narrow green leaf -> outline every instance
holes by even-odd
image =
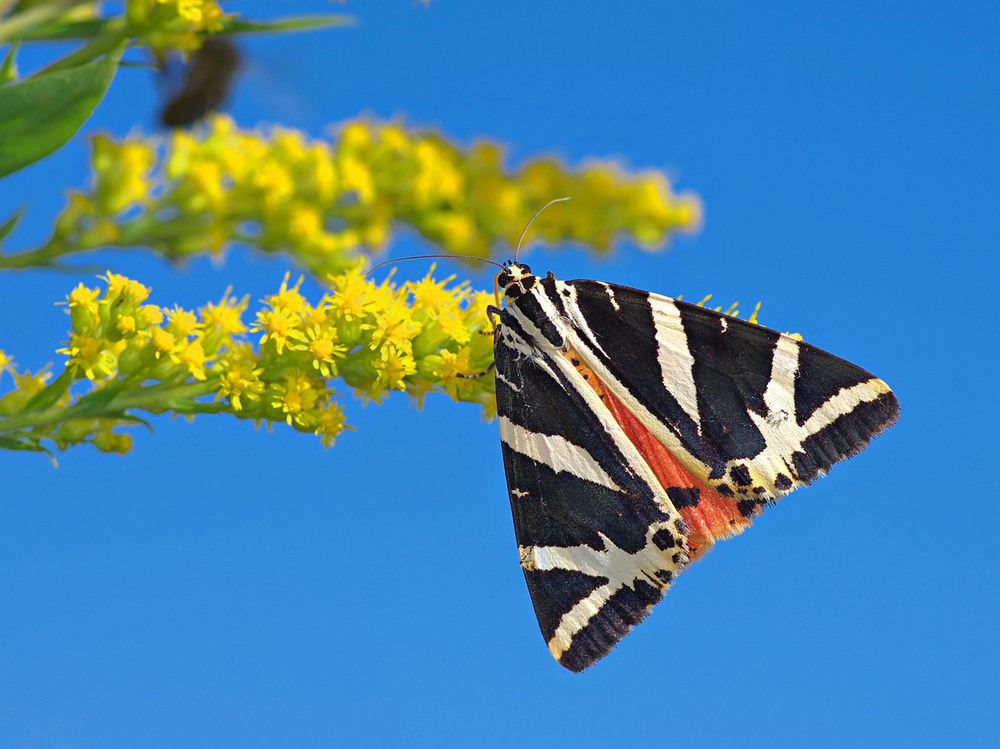
[[[222,410],[223,405],[217,402],[206,403],[186,398],[170,399],[166,404],[170,410],[180,414],[188,415],[205,414],[217,414]]]
[[[93,391],[82,397],[72,406],[73,418],[90,418],[100,416],[108,416],[107,407],[122,390],[123,385],[109,385]]]
[[[44,447],[34,440],[29,438],[20,439],[4,437],[0,437],[0,449],[23,451],[42,452],[48,454],[49,457],[54,459],[53,453],[48,449]]]
[[[62,372],[54,381],[33,396],[23,408],[23,412],[40,411],[45,410],[53,406],[66,391],[73,382],[73,378],[68,369]]]
[[[0,64],[0,87],[17,79],[17,70],[15,62],[15,57],[18,47],[18,42],[12,43],[2,64]]]
[[[50,154],[66,143],[86,120],[103,97],[115,73],[124,45],[120,46],[103,57],[71,69],[35,75],[20,82],[0,89],[0,177],[10,174]]]
[[[58,21],[34,26],[19,36],[21,41],[37,41],[60,40],[93,38],[103,32],[108,24],[108,19],[90,19],[79,21]]]
[[[266,21],[259,21],[243,19],[235,19],[225,24],[224,28],[226,34],[268,32],[297,31],[305,31],[324,28],[357,25],[358,21],[354,16],[338,14],[328,14],[330,15],[296,17]]]
[[[23,206],[14,212],[14,214],[0,225],[0,243],[11,233],[20,220],[24,212],[24,208]]]
[[[122,413],[115,418],[124,425],[133,425],[131,426],[140,425],[145,426],[150,433],[154,433],[154,430],[151,424],[146,420],[132,414]]]

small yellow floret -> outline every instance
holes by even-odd
[[[81,281],[76,288],[71,291],[67,298],[67,303],[70,308],[77,307],[84,307],[96,310],[98,300],[101,295],[100,288],[88,288]]]
[[[410,309],[400,302],[393,301],[383,312],[375,314],[374,328],[372,332],[371,349],[384,348],[391,348],[409,354],[412,347],[412,339],[420,333],[422,326],[412,318]]]
[[[185,310],[177,306],[172,310],[168,310],[166,314],[168,321],[167,329],[180,338],[187,338],[196,333],[200,327],[197,316],[193,312]]]
[[[201,321],[206,328],[214,328],[230,335],[238,335],[247,331],[247,326],[241,321],[241,315],[248,305],[249,298],[245,296],[242,300],[238,301],[230,297],[231,287],[225,293],[221,301],[217,304],[208,303],[200,309]]]
[[[284,414],[286,422],[290,425],[297,424],[305,427],[313,417],[311,413],[319,398],[320,392],[315,389],[311,380],[299,373],[294,373],[287,377],[284,384],[274,385],[275,394],[270,405]]]
[[[391,390],[405,390],[404,378],[416,372],[416,363],[411,355],[398,351],[394,346],[383,347],[381,360],[376,360],[375,365],[377,373],[377,385]]]
[[[333,445],[337,436],[344,430],[353,428],[345,425],[345,417],[343,413],[343,408],[340,404],[330,403],[318,413],[315,433],[320,437],[322,446],[327,449]]]
[[[150,330],[151,336],[150,341],[151,347],[154,357],[158,359],[165,356],[175,361],[180,359],[176,356],[177,346],[176,339],[174,335],[159,327],[155,327]]]
[[[0,350],[0,376],[6,371],[8,371],[15,375],[16,372],[13,365],[14,363],[14,359],[8,355],[2,350]]]
[[[277,309],[273,310],[260,310],[257,315],[257,322],[249,331],[254,332],[265,332],[260,341],[261,347],[270,340],[274,342],[277,352],[281,354],[288,342],[289,337],[296,325],[297,319],[292,311],[285,309]]]
[[[243,409],[243,399],[258,400],[264,389],[264,385],[258,378],[263,371],[255,366],[256,361],[240,361],[230,366],[221,376],[216,399],[227,398],[237,412]]]
[[[305,277],[300,276],[294,287],[288,289],[288,282],[290,274],[286,272],[277,294],[266,297],[263,301],[269,305],[274,311],[285,310],[296,315],[302,312],[306,304],[305,300],[299,291],[299,289]]]

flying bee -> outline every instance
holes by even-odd
[[[191,125],[222,106],[241,63],[241,56],[236,46],[227,37],[214,37],[206,40],[184,67],[183,78],[179,88],[171,94],[160,115],[160,121],[164,126],[173,128]],[[160,70],[170,76],[167,63],[161,60]]]

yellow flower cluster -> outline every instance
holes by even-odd
[[[0,376],[9,371],[16,388],[0,398],[0,442],[38,450],[46,440],[61,449],[72,443],[89,442],[103,450],[125,452],[131,447],[131,438],[112,429],[138,421],[137,412],[194,414],[227,412],[253,421],[283,421],[299,431],[315,433],[327,447],[345,427],[342,406],[333,400],[332,380],[337,377],[362,400],[380,401],[390,390],[405,391],[419,401],[434,388],[456,399],[479,403],[488,417],[495,413],[493,377],[476,377],[486,372],[492,359],[492,341],[485,309],[492,296],[431,277],[397,287],[388,281],[375,285],[356,268],[331,278],[329,292],[313,305],[286,278],[276,293],[264,299],[249,329],[241,320],[248,299],[234,300],[228,291],[218,304],[209,304],[196,312],[148,304],[149,288],[112,272],[103,277],[104,290],[80,284],[66,298],[71,324],[68,342],[57,352],[66,356],[65,370],[51,383],[49,373],[18,373],[11,358],[0,352]]]
[[[319,277],[349,269],[362,254],[383,248],[396,226],[407,225],[445,252],[483,257],[517,237],[536,208],[555,197],[573,197],[570,209],[541,214],[531,234],[545,242],[574,241],[603,252],[624,235],[651,249],[662,245],[675,232],[696,230],[700,221],[700,203],[694,195],[673,193],[662,172],[628,173],[612,162],[596,162],[571,170],[552,158],[539,158],[513,169],[505,167],[501,147],[485,140],[463,149],[435,132],[408,129],[398,122],[356,120],[342,126],[333,142],[306,139],[300,132],[276,128],[267,133],[237,129],[227,117],[217,116],[196,134],[178,131],[168,137],[160,154],[157,139],[130,138],[119,142],[103,136],[94,139],[94,188],[88,193],[73,193],[49,245],[34,251],[47,262],[67,253],[103,246],[147,246],[174,258],[205,252],[220,253],[231,241],[247,242],[264,251],[289,253],[299,265]]]
[[[493,377],[484,376],[492,361],[492,326],[485,313],[487,306],[494,301],[491,293],[471,291],[465,283],[452,286],[453,276],[439,282],[432,278],[433,267],[424,279],[395,288],[388,280],[378,285],[364,277],[358,268],[331,278],[331,291],[326,300],[332,312],[338,317],[341,340],[352,351],[342,369],[344,381],[364,398],[379,402],[389,390],[404,390],[421,402],[426,393],[437,387],[448,393],[453,399],[481,403],[487,418],[495,414]]]
[[[45,450],[44,442],[60,448],[86,441],[105,451],[127,452],[132,439],[114,428],[142,422],[137,413],[228,413],[251,421],[284,422],[299,431],[316,434],[327,448],[346,427],[342,406],[334,400],[336,379],[361,400],[379,402],[391,391],[404,391],[420,403],[428,392],[443,391],[455,400],[479,403],[486,419],[495,416],[494,378],[488,374],[492,358],[492,324],[485,313],[494,296],[453,282],[453,277],[435,281],[432,268],[423,279],[396,286],[389,280],[377,284],[364,275],[359,266],[329,278],[329,290],[313,304],[300,291],[302,280],[290,287],[287,275],[276,293],[263,299],[249,327],[241,320],[249,301],[234,299],[228,290],[220,301],[193,312],[177,307],[170,309],[147,303],[151,291],[140,283],[112,273],[103,276],[104,290],[80,284],[68,294],[66,304],[71,323],[68,342],[57,352],[66,356],[65,369],[52,381],[49,371],[19,373],[11,357],[0,351],[0,382],[9,372],[15,387],[0,399],[0,446]],[[749,317],[755,323],[760,304]],[[733,304],[724,314],[737,314]]]
[[[200,47],[205,34],[214,34],[222,29],[224,15],[216,0],[128,0],[126,7],[126,16],[133,27],[144,30],[140,35],[140,40],[156,52],[167,50],[176,50],[190,53]]]

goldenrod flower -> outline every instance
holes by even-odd
[[[141,305],[136,312],[137,326],[143,329],[152,326],[162,325],[163,320],[163,312],[157,305]]]
[[[122,315],[117,317],[114,323],[114,329],[119,338],[127,338],[136,332],[137,326],[135,317],[128,315]]]
[[[477,373],[471,362],[469,347],[461,347],[456,353],[446,350],[440,352],[442,363],[438,373],[443,387],[446,393],[455,400],[459,399],[460,390],[470,387],[474,381],[469,376]]]
[[[178,199],[184,201],[185,206],[189,211],[198,212],[203,210],[220,213],[225,209],[229,196],[228,186],[223,177],[223,170],[220,164],[202,160],[198,160],[190,164],[181,178],[187,181],[187,190],[178,190]]]
[[[263,309],[257,313],[257,323],[250,328],[250,332],[265,332],[260,341],[261,348],[270,341],[274,346],[278,354],[281,354],[288,343],[289,336],[293,331],[297,321],[297,315],[288,309],[282,308],[280,309]]]
[[[360,160],[355,158],[344,158],[338,162],[338,168],[341,186],[345,193],[351,193],[361,205],[372,204],[375,194],[375,190],[373,176],[368,166]]]
[[[306,353],[311,368],[316,370],[321,376],[328,378],[336,376],[338,372],[336,359],[345,357],[347,347],[337,342],[337,333],[336,328],[329,325],[314,324],[306,327],[302,330],[293,332],[290,337],[300,342],[292,346],[294,350]]]
[[[69,308],[72,329],[78,333],[88,333],[93,331],[98,323],[98,305],[97,301],[100,295],[100,290],[87,287],[81,282],[68,296],[66,303]]]
[[[386,346],[381,349],[381,357],[373,362],[377,373],[377,377],[374,390],[370,395],[375,399],[379,398],[383,389],[396,390],[401,390],[405,389],[404,379],[416,372],[416,363],[412,356],[399,350],[393,346]]]
[[[442,392],[454,399],[479,404],[485,417],[495,417],[494,378],[488,373],[492,357],[492,325],[484,311],[495,299],[488,291],[474,291],[450,277],[435,281],[432,271],[418,281],[396,285],[389,278],[376,285],[356,267],[328,278],[330,291],[313,304],[301,293],[302,278],[290,287],[288,274],[253,314],[257,322],[248,330],[241,317],[248,304],[247,296],[237,301],[228,288],[220,301],[189,311],[177,306],[166,309],[148,301],[149,288],[114,272],[103,276],[104,292],[79,285],[68,293],[66,305],[75,325],[60,353],[68,357],[64,368],[47,393],[48,372],[19,374],[9,356],[0,350],[0,371],[13,374],[16,389],[0,397],[0,436],[34,446],[46,440],[58,448],[89,441],[101,450],[124,451],[131,443],[112,429],[132,423],[135,412],[222,413],[269,423],[283,421],[297,430],[315,433],[327,447],[345,427],[342,407],[333,400],[333,387],[342,387],[365,402],[378,402],[394,391],[405,392],[419,404],[430,392]],[[87,408],[75,412],[67,408],[80,398],[88,398]],[[244,339],[248,332],[260,334],[256,348]],[[67,418],[53,420],[53,412],[66,407]],[[37,412],[45,415],[37,424],[30,421]]]
[[[101,294],[100,289],[86,287],[81,281],[76,288],[71,291],[67,298],[66,304],[72,309],[76,307],[83,307],[96,313],[97,309],[97,301]]]
[[[105,214],[115,214],[134,205],[147,202],[152,190],[151,171],[156,159],[153,149],[149,143],[136,140],[115,143],[108,136],[98,135],[92,138],[94,171],[98,178],[97,203]]]
[[[287,168],[282,164],[275,161],[264,161],[253,168],[250,181],[250,185],[259,193],[259,199],[268,212],[280,206],[285,205],[294,192],[294,184]]]
[[[422,328],[421,324],[413,319],[409,308],[403,303],[394,301],[375,313],[372,327],[370,348],[374,349],[381,348],[386,349],[391,348],[404,353],[409,353],[412,349],[412,339],[418,335]]]
[[[304,203],[298,202],[288,207],[288,232],[289,238],[295,245],[301,245],[315,240],[323,231],[322,217],[318,207]]]
[[[69,357],[66,366],[71,375],[78,378],[83,376],[92,381],[101,379],[109,374],[114,366],[114,362],[104,346],[101,340],[89,335],[72,333],[65,347],[55,351]]]
[[[9,371],[13,375],[15,372],[13,358],[9,356],[2,350],[0,350],[0,377],[5,372]]]
[[[109,419],[97,420],[98,427],[90,441],[95,447],[103,452],[111,452],[125,455],[132,447],[132,437],[126,433],[119,434],[112,431],[117,422]]]
[[[505,165],[501,146],[483,141],[464,148],[433,131],[405,128],[399,121],[355,120],[342,126],[333,141],[316,141],[290,129],[239,130],[228,116],[215,116],[193,135],[175,132],[164,140],[132,137],[117,142],[103,135],[94,140],[94,184],[90,195],[72,194],[51,243],[34,251],[47,263],[54,256],[106,245],[148,246],[172,258],[222,250],[228,243],[252,241],[262,251],[288,253],[303,267],[320,277],[352,268],[367,251],[376,251],[391,241],[395,227],[406,226],[450,252],[485,256],[516,238],[536,207],[556,196],[572,196],[571,208],[543,213],[533,227],[532,239],[547,242],[569,240],[605,251],[620,237],[630,237],[649,248],[661,247],[674,233],[692,231],[700,225],[701,205],[694,195],[676,193],[661,172],[628,172],[615,162],[593,162],[572,169],[554,158],[541,158],[510,168]]]
[[[279,411],[284,417],[286,423],[310,430],[314,429],[315,416],[313,411],[323,392],[314,387],[314,380],[298,372],[288,374],[284,382],[272,386],[272,393],[271,406]]]
[[[371,293],[375,288],[375,284],[366,277],[359,265],[352,269],[329,279],[331,292],[326,299],[329,309],[348,321],[362,318],[371,304]]]
[[[153,327],[150,332],[150,351],[155,358],[167,357],[174,361],[179,361],[177,354],[177,341],[174,335],[158,327]]]
[[[145,29],[141,36],[142,40],[155,50],[174,49],[189,52],[198,48],[205,33],[216,33],[221,30],[224,15],[215,0],[130,0],[126,5],[127,16],[134,25]]]
[[[248,306],[249,297],[245,296],[238,302],[230,296],[232,290],[230,286],[226,291],[222,299],[218,304],[209,303],[200,309],[200,317],[202,325],[207,337],[216,337],[238,336],[248,331],[247,327],[242,321],[241,316]]]
[[[207,357],[200,341],[194,341],[188,343],[182,347],[179,353],[179,357],[180,363],[184,365],[191,376],[198,380],[203,381],[207,379],[206,369],[207,363]]]
[[[325,405],[318,413],[316,419],[317,424],[315,432],[320,438],[324,449],[332,446],[337,436],[346,429],[354,429],[346,425],[342,405],[331,403]]]
[[[175,308],[166,311],[166,315],[168,322],[166,329],[179,338],[186,338],[196,334],[201,327],[201,325],[195,313],[175,306]]]
[[[231,403],[235,411],[239,412],[244,406],[244,399],[255,401],[259,399],[264,390],[264,383],[260,381],[259,376],[263,370],[255,366],[255,362],[247,360],[235,363],[231,365],[222,373],[216,399],[226,398]]]
[[[277,294],[269,296],[263,300],[266,303],[274,310],[285,310],[294,315],[300,315],[305,307],[306,303],[299,290],[304,278],[300,276],[294,287],[288,288],[289,273],[286,273]]]

